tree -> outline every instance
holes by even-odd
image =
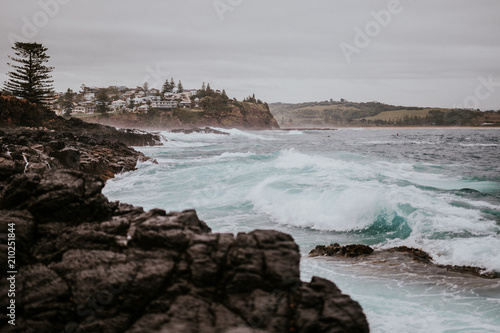
[[[177,92],[179,93],[183,93],[184,89],[183,91],[183,87],[181,82],[180,79],[177,87]]]
[[[101,88],[96,95],[96,100],[97,108],[98,112],[104,114],[109,111],[109,105],[108,107],[109,102],[109,98],[108,93],[106,88]]]
[[[168,79],[167,79],[163,85],[162,88],[162,92],[161,90],[162,94],[163,94],[167,92],[171,92],[168,90],[170,89],[170,85]]]
[[[164,84],[162,88],[162,93],[172,93],[176,86],[176,85],[173,78],[171,78],[170,81],[170,83],[168,79],[167,79]]]
[[[62,96],[62,101],[61,106],[65,116],[69,116],[73,110],[74,108],[74,99],[76,95],[72,90],[68,88],[68,89]]]
[[[6,74],[11,78],[4,83],[4,90],[12,95],[26,99],[30,102],[40,105],[47,105],[54,95],[53,82],[50,73],[54,68],[44,65],[50,57],[44,53],[48,50],[42,44],[34,43],[30,43],[16,42],[12,48],[15,52],[16,57],[8,57],[17,64],[12,63],[8,63],[14,70]]]
[[[228,101],[223,98],[220,94],[216,94],[218,95],[204,97],[200,102],[200,106],[201,106],[206,114],[215,119],[216,119],[219,124],[221,124],[222,119],[226,118],[232,115],[232,108],[228,105]]]
[[[173,78],[171,78],[169,85],[170,92],[173,92],[176,86],[176,85]]]
[[[145,93],[147,93],[149,90],[149,86],[148,82],[144,82],[142,87]]]

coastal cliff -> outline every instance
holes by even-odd
[[[10,227],[15,226],[16,255],[15,268],[16,274],[0,281],[0,287],[6,291],[15,279],[15,327],[4,321],[0,324],[0,332],[284,332],[368,332],[369,328],[361,306],[327,280],[315,277],[308,283],[300,281],[300,251],[291,236],[277,231],[261,230],[236,235],[212,233],[209,227],[192,210],[171,213],[158,209],[147,211],[121,202],[110,202],[101,192],[107,178],[123,170],[132,170],[141,154],[121,143],[95,139],[99,126],[84,129],[85,135],[76,129],[79,122],[70,123],[49,116],[62,129],[75,126],[75,133],[60,130],[13,128],[12,116],[8,127],[0,132],[0,238],[6,239]],[[3,241],[0,245],[0,266],[7,267],[7,247]],[[92,148],[105,149],[91,162]],[[7,292],[0,295],[0,304],[8,304]],[[34,126],[28,116],[22,119],[24,126]],[[46,126],[49,122],[42,115],[40,121]],[[141,134],[131,133],[138,141]],[[21,101],[27,109],[33,106]]]
[[[110,114],[102,115],[86,116],[82,119],[88,122],[108,125],[125,128],[160,129],[201,127],[209,126],[228,128],[267,129],[280,128],[276,120],[269,110],[266,104],[259,104],[247,102],[236,102],[232,101],[227,108],[210,110],[196,109],[186,109],[182,108],[167,111],[155,110],[151,110],[147,113]]]

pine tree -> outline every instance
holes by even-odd
[[[204,91],[206,90],[205,82],[203,82],[201,90]]]
[[[173,78],[171,78],[169,86],[170,92],[173,92],[176,86],[176,85]]]
[[[184,89],[183,91],[183,87],[181,82],[180,79],[177,87],[177,93],[183,93]]]
[[[67,92],[63,94],[62,99],[62,105],[61,105],[64,112],[64,115],[69,116],[73,110],[74,108],[74,99],[76,95],[72,90],[68,88]]]
[[[109,111],[109,105],[108,107],[109,102],[109,98],[108,93],[106,88],[101,88],[96,95],[96,100],[98,112],[104,114]]]
[[[168,79],[167,79],[163,85],[162,88],[162,94],[167,93],[165,92],[170,92],[169,89],[170,89],[170,85]]]
[[[4,90],[12,95],[26,99],[30,102],[40,105],[45,105],[53,98],[54,92],[52,85],[53,81],[49,73],[55,68],[44,65],[50,57],[44,53],[48,50],[42,44],[34,43],[30,43],[16,42],[12,48],[15,52],[16,57],[8,57],[18,64],[8,63],[14,70],[6,74],[11,78],[4,83]]]

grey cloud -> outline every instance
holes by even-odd
[[[254,93],[263,100],[289,102],[345,98],[361,101],[377,100],[393,104],[452,107],[474,92],[478,77],[491,75],[500,82],[499,62],[500,56],[500,3],[496,0],[441,0],[400,0],[402,12],[392,16],[390,24],[382,29],[359,54],[352,54],[352,63],[348,64],[339,46],[343,42],[352,44],[356,26],[363,30],[366,24],[374,19],[372,13],[387,9],[390,0],[320,0],[312,1],[288,0],[244,0],[231,11],[224,13],[224,20],[220,20],[212,0],[181,0],[140,2],[125,0],[69,0],[37,35],[35,39],[49,47],[57,90],[78,89],[83,82],[89,85],[123,84],[133,86],[141,84],[144,78],[157,85],[150,72],[159,68],[158,78],[170,76],[183,80],[184,86],[198,87],[202,81],[209,81],[238,98]],[[0,0],[0,81],[5,80],[7,54],[11,54],[7,35],[10,31],[19,34],[23,24],[22,17],[30,19],[41,10],[40,2],[60,1],[56,0],[22,1]],[[488,100],[480,102],[483,109],[500,109],[500,87]]]

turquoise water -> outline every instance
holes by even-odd
[[[373,332],[500,332],[500,281],[471,278],[456,279],[403,273],[395,275],[347,263],[332,262],[305,256],[315,245],[334,243],[362,243],[381,248],[403,245],[420,248],[430,253],[438,264],[483,266],[486,270],[500,271],[500,131],[493,129],[472,130],[462,129],[350,129],[334,131],[269,131],[249,132],[232,129],[230,135],[162,133],[168,141],[163,146],[136,148],[157,160],[160,164],[142,163],[137,171],[120,175],[107,183],[104,192],[111,200],[119,200],[149,209],[157,207],[168,211],[196,208],[199,216],[216,232],[246,232],[255,229],[277,229],[291,234],[299,245],[304,256],[301,263],[302,279],[307,281],[314,275],[330,278],[345,292],[361,303],[367,315]]]

